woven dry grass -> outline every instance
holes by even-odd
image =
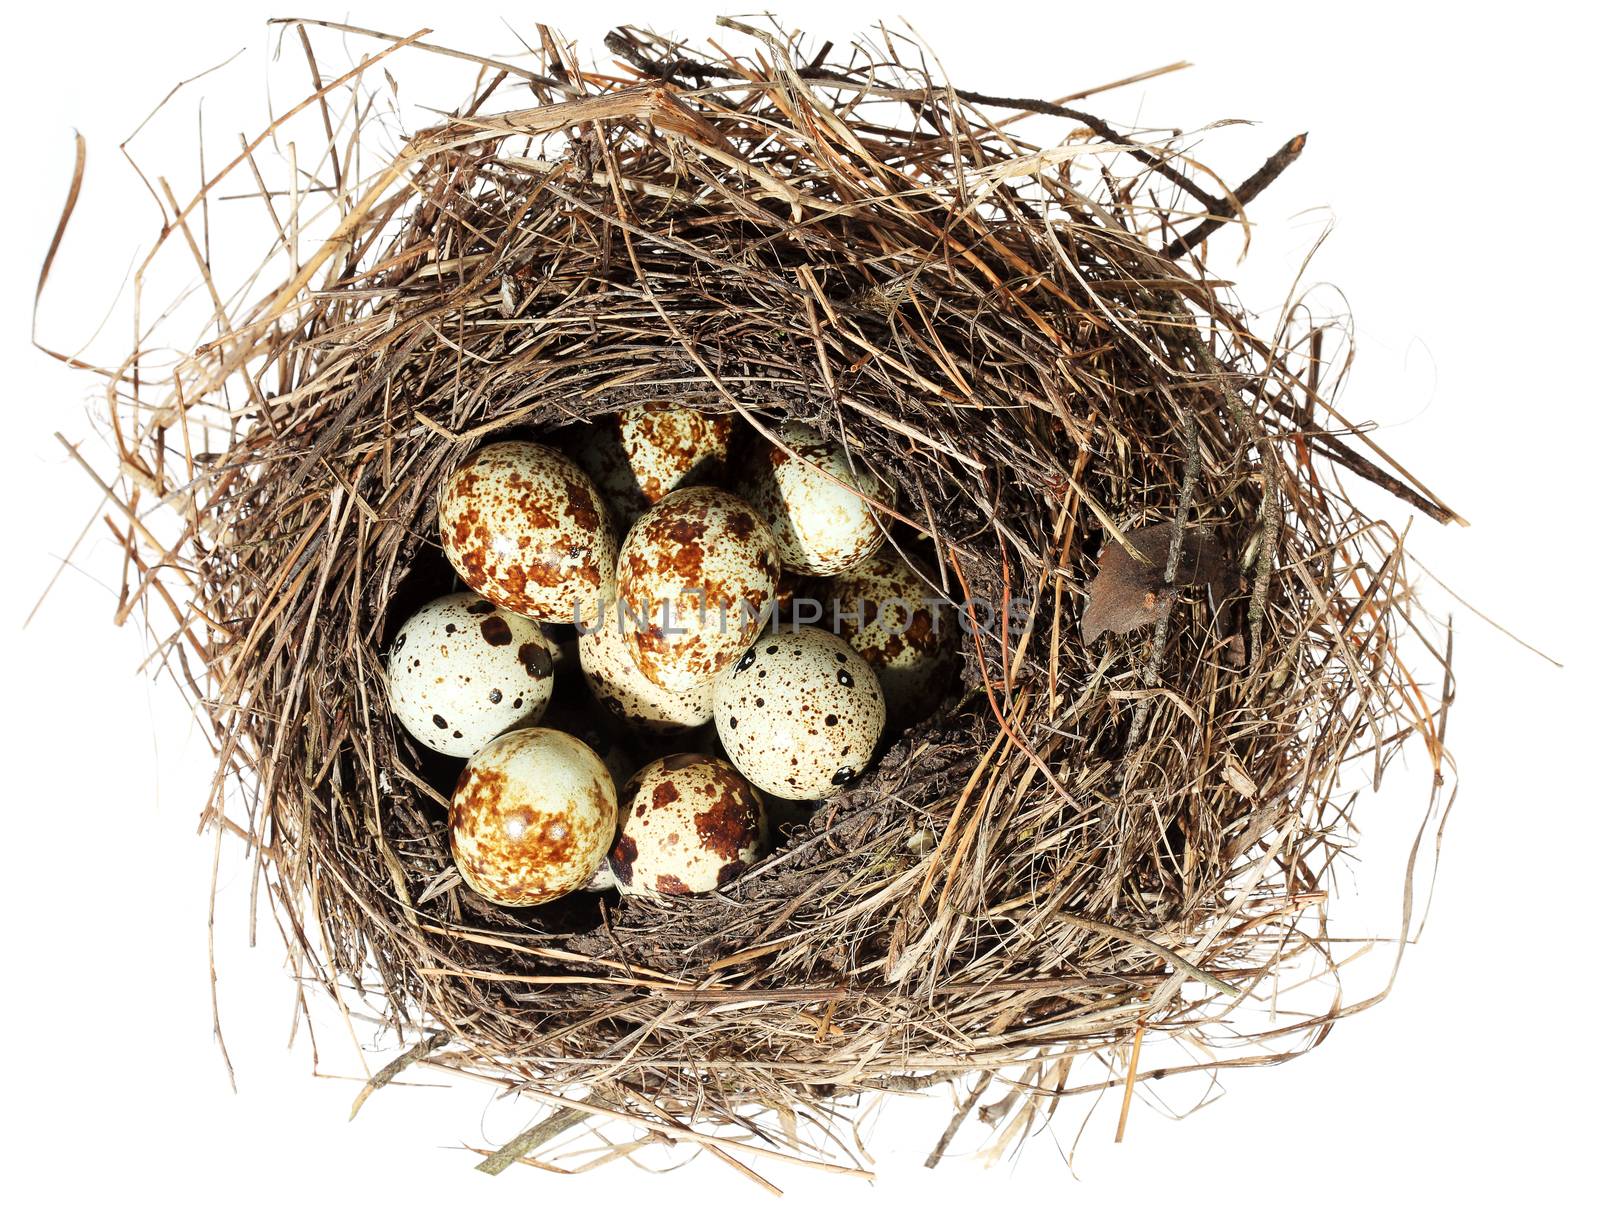
[[[557,1135],[592,1121],[621,1154],[652,1138],[698,1143],[748,1171],[754,1154],[859,1172],[850,1125],[876,1093],[960,1083],[954,1131],[976,1108],[1004,1147],[1078,1091],[1073,1065],[1114,1066],[1116,1081],[1280,1060],[1319,1043],[1332,1021],[1372,998],[1306,1011],[1260,1006],[1288,977],[1337,973],[1325,902],[1351,839],[1351,800],[1409,742],[1443,778],[1450,666],[1411,597],[1401,534],[1361,509],[1374,484],[1444,522],[1454,514],[1339,414],[1326,332],[1295,313],[1259,334],[1204,266],[1205,244],[1301,153],[1295,139],[1232,190],[1206,176],[1183,137],[1120,132],[1077,107],[955,91],[900,34],[822,50],[728,21],[737,54],[619,30],[606,69],[589,69],[548,31],[526,58],[507,64],[360,30],[371,51],[348,73],[312,68],[317,90],[186,201],[165,190],[169,221],[150,259],[189,259],[212,316],[198,344],[152,332],[108,381],[114,466],[101,478],[128,564],[119,616],[140,615],[162,640],[154,662],[188,688],[219,752],[207,827],[241,838],[258,864],[255,887],[294,947],[299,975],[378,1015],[411,1050],[370,1086],[419,1061],[517,1089],[549,1111],[486,1166],[562,1158]],[[682,899],[604,898],[527,910],[493,909],[457,884],[443,825],[449,783],[387,717],[381,661],[394,620],[449,583],[432,526],[441,478],[476,445],[662,399],[738,415],[759,431],[783,416],[813,422],[899,486],[895,541],[931,560],[947,595],[1015,603],[1027,613],[967,636],[964,685],[929,722],[899,735],[863,782],[788,829],[784,846],[720,895]],[[416,54],[454,55],[478,75],[477,102],[384,153],[384,76]],[[1099,554],[1127,543],[1145,548],[1143,626],[1086,640],[1082,625]],[[258,197],[260,268],[238,283],[216,283],[209,208],[239,194]],[[286,180],[272,156],[278,125],[321,115],[328,148]],[[1181,1032],[1192,1055],[1183,1066],[1141,1064],[1140,1046]],[[1186,581],[1184,545],[1204,551],[1208,581]],[[157,336],[182,353],[158,368]]]

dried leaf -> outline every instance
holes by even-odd
[[[1118,542],[1108,538],[1097,560],[1098,572],[1089,585],[1088,602],[1081,624],[1086,643],[1091,643],[1106,631],[1123,635],[1156,622],[1173,527],[1168,521],[1125,532],[1127,540],[1144,558],[1134,556]],[[1185,527],[1174,587],[1214,583],[1225,579],[1231,567],[1214,527],[1207,526]]]

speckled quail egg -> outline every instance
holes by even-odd
[[[951,603],[938,601],[937,588],[898,555],[884,553],[829,581],[825,600],[827,614],[839,635],[867,661],[879,679],[892,717],[906,723],[918,722],[934,710],[959,669],[959,609]]]
[[[545,445],[507,440],[483,447],[446,481],[439,503],[440,538],[448,558],[469,587],[501,606],[534,619],[573,622],[576,608],[585,622],[593,617],[602,586],[611,580],[615,562],[615,541],[602,499],[592,480],[570,459]]]
[[[813,428],[786,422],[773,431],[789,449],[759,438],[754,444],[748,471],[743,476],[738,490],[764,516],[774,533],[783,567],[802,574],[827,576],[848,571],[875,554],[884,540],[884,530],[867,499],[892,505],[893,487],[866,469],[861,459]]]
[[[503,610],[471,591],[448,595],[426,604],[402,624],[390,649],[387,671],[391,710],[409,733],[427,747],[450,756],[469,757],[506,730],[536,722],[548,706],[554,686],[552,656],[546,636],[536,622]]]
[[[761,799],[752,786],[728,762],[696,754],[673,754],[646,765],[627,784],[621,795],[619,834],[609,856],[613,876],[624,893],[688,894],[709,892],[727,884],[759,859],[766,836],[766,819]]]
[[[573,736],[549,728],[535,727],[510,732],[493,741],[469,761],[455,789],[448,818],[451,853],[465,883],[493,903],[509,906],[541,905],[583,887],[592,880],[613,840],[617,824],[617,797],[613,781],[597,754]]]
[[[635,523],[620,548],[617,570],[617,599],[624,619],[621,630],[632,658],[649,681],[670,691],[685,692],[703,685],[736,658],[756,638],[769,611],[780,572],[771,531],[749,505],[732,494],[712,487],[675,489]]]
[[[756,786],[780,798],[808,800],[826,798],[858,776],[870,762],[887,719],[883,695],[872,668],[838,636],[811,626],[765,635],[718,678],[715,694],[715,721],[723,749],[740,772]]]
[[[673,489],[716,478],[726,469],[734,418],[663,404],[646,404],[594,423],[585,431],[577,449],[578,459],[619,513],[633,519]]]
[[[645,676],[630,652],[614,607],[609,607],[601,621],[578,638],[578,650],[585,680],[594,696],[606,710],[635,729],[658,734],[671,734],[707,724],[713,717],[712,696],[714,677],[706,679],[698,686],[678,693],[661,687]]]

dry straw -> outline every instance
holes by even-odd
[[[1365,496],[1449,522],[1455,515],[1336,410],[1334,339],[1302,309],[1257,332],[1202,262],[1207,242],[1300,155],[1298,137],[1232,190],[1207,173],[1183,135],[1119,132],[1078,106],[967,93],[942,83],[915,42],[892,30],[838,49],[727,21],[703,49],[620,29],[597,70],[549,32],[513,63],[327,23],[282,23],[283,47],[304,49],[315,90],[185,199],[150,178],[168,221],[135,286],[147,292],[158,257],[187,259],[210,333],[182,344],[146,302],[138,351],[107,374],[114,466],[102,475],[107,527],[127,548],[119,618],[135,613],[159,639],[152,662],[187,687],[220,760],[205,825],[242,839],[257,868],[251,890],[284,929],[300,980],[322,983],[351,1020],[373,1015],[407,1051],[360,1098],[420,1062],[517,1091],[540,1110],[528,1132],[482,1165],[588,1166],[661,1141],[707,1151],[763,1183],[780,1161],[869,1176],[854,1126],[880,1093],[940,1089],[957,1107],[932,1163],[963,1124],[987,1125],[994,1150],[1008,1150],[1075,1094],[1111,1091],[1125,1112],[1140,1081],[1295,1057],[1385,990],[1299,1007],[1290,989],[1337,979],[1343,951],[1326,904],[1352,837],[1351,800],[1410,741],[1437,776],[1417,844],[1447,808],[1449,657],[1411,597],[1402,532],[1359,508]],[[785,416],[814,423],[897,486],[894,544],[930,559],[944,594],[1032,610],[966,637],[965,686],[929,722],[897,736],[863,782],[792,826],[774,855],[718,895],[495,910],[458,885],[443,832],[449,783],[387,716],[382,657],[395,618],[447,583],[432,525],[440,479],[477,444],[660,399],[736,414],[760,432]],[[408,56],[450,56],[476,78],[473,103],[401,141],[381,119]],[[261,265],[219,284],[217,224],[251,208]],[[366,50],[347,72],[320,67],[307,28]],[[315,158],[280,139],[288,122],[317,123],[327,146]],[[1102,547],[1109,558],[1088,633],[1085,612]],[[1398,947],[1413,933],[1410,874]]]

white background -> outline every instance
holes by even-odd
[[[1127,1143],[1110,1143],[1115,1106],[1103,1103],[1079,1139],[1079,1109],[1015,1160],[985,1169],[965,1134],[936,1174],[919,1165],[947,1115],[947,1097],[899,1104],[871,1126],[877,1185],[758,1164],[788,1192],[780,1203],[706,1157],[667,1179],[618,1164],[580,1182],[517,1169],[490,1181],[462,1146],[506,1142],[534,1111],[471,1086],[389,1088],[349,1125],[351,1046],[335,1026],[322,1025],[323,1076],[313,1076],[305,1040],[286,1050],[292,1000],[269,928],[249,951],[240,919],[249,874],[224,857],[217,927],[224,1027],[240,1083],[232,1093],[211,1035],[206,939],[211,843],[193,834],[208,762],[175,694],[135,673],[147,648],[138,630],[111,628],[116,550],[92,533],[26,633],[21,623],[98,503],[51,434],[89,441],[93,378],[57,367],[26,345],[34,281],[70,174],[74,127],[90,141],[85,198],[46,297],[42,339],[69,348],[87,340],[158,218],[115,147],[173,84],[245,47],[232,69],[185,92],[163,137],[140,146],[141,160],[192,186],[192,122],[200,101],[214,131],[259,130],[268,83],[280,102],[304,89],[291,60],[273,67],[262,5],[31,5],[10,15],[5,65],[7,276],[0,294],[9,381],[0,485],[8,547],[1,618],[9,853],[3,872],[4,1195],[53,1215],[150,1205],[177,1218],[427,1214],[532,1218],[565,1206],[671,1217],[773,1210],[927,1208],[1327,1218],[1415,1209],[1558,1208],[1578,1194],[1592,1157],[1595,824],[1593,570],[1595,282],[1592,26],[1570,6],[1471,7],[1153,4],[914,6],[902,9],[962,85],[1047,98],[1182,58],[1194,69],[1094,100],[1107,119],[1195,126],[1224,117],[1260,123],[1217,133],[1215,162],[1235,180],[1296,130],[1312,134],[1305,157],[1251,212],[1260,232],[1237,278],[1252,305],[1273,316],[1308,246],[1333,222],[1314,274],[1342,289],[1355,313],[1359,365],[1342,404],[1474,523],[1470,529],[1415,525],[1412,548],[1461,595],[1563,661],[1558,671],[1433,590],[1434,610],[1456,615],[1461,693],[1449,737],[1463,777],[1429,925],[1388,1003],[1344,1025],[1310,1058],[1225,1079],[1222,1098],[1181,1123],[1136,1105]],[[449,5],[382,4],[327,14],[401,33],[432,24],[438,41],[499,54],[517,49],[507,27]],[[686,35],[707,33],[716,5],[591,5],[582,20],[526,7],[594,48],[610,22],[639,16]],[[1376,849],[1391,855],[1417,795],[1400,783],[1361,810]],[[870,9],[810,2],[789,15],[817,35],[846,41]]]

